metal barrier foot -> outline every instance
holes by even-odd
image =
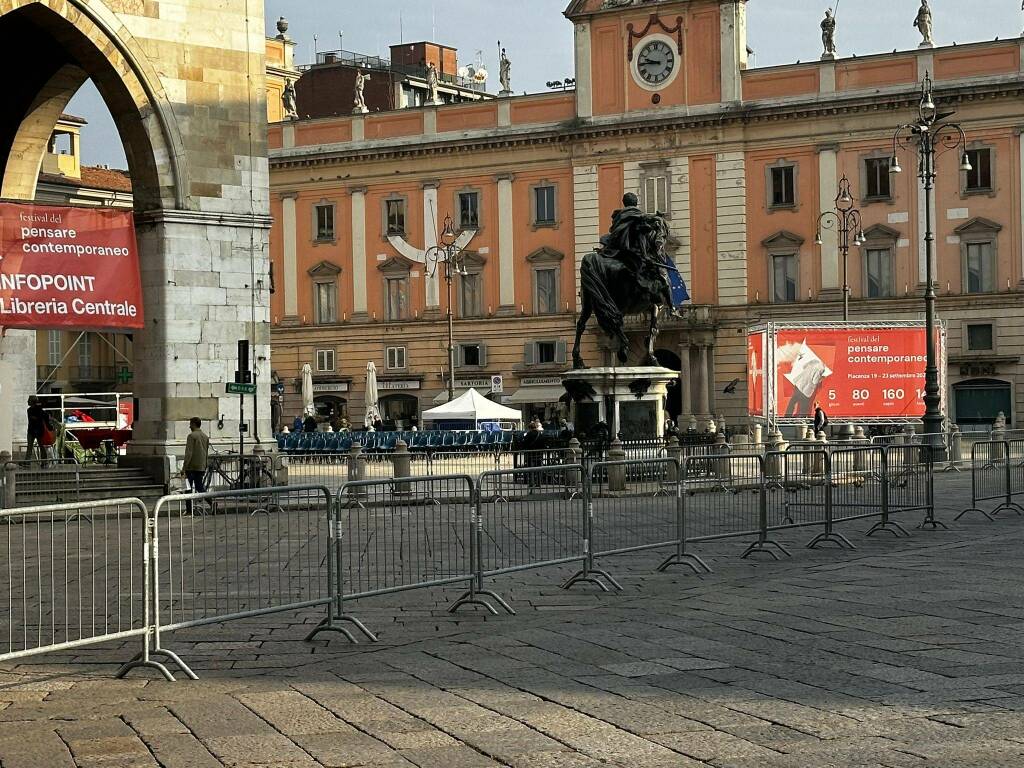
[[[499,615],[497,610],[489,603],[485,600],[479,597],[477,591],[469,590],[457,599],[448,609],[448,613],[455,613],[461,608],[467,605],[475,605],[483,608],[495,616]]]
[[[964,510],[955,517],[953,521],[959,521],[962,517],[970,512],[977,512],[984,516],[988,520],[994,522],[995,518],[990,514],[984,510],[976,507],[972,507]]]
[[[752,543],[740,557],[744,559],[753,554],[758,553],[765,553],[770,555],[776,560],[780,559],[774,551],[768,548],[769,545],[776,547],[781,553],[787,557],[791,557],[791,553],[779,543],[772,540],[764,540]]]
[[[150,659],[144,660],[141,658],[142,654],[140,653],[133,659],[122,666],[114,676],[118,679],[123,679],[131,670],[139,668],[149,668],[157,671],[169,682],[175,682],[176,678],[172,674],[165,665]]]
[[[949,530],[948,526],[943,522],[934,518],[926,518],[921,524],[917,526],[917,530],[937,530],[940,528],[944,530]]]
[[[172,661],[190,680],[199,680],[199,677],[194,672],[174,651],[158,648],[151,651],[151,655],[160,655],[165,657]]]
[[[501,596],[494,592],[489,590],[478,590],[476,594],[488,596],[493,599],[501,607],[511,615],[516,615],[516,612]]]
[[[325,618],[311,631],[307,635],[304,639],[305,642],[308,642],[315,638],[320,632],[335,632],[343,635],[353,644],[358,644],[358,641],[352,633],[346,628],[335,625],[331,619]]]
[[[855,550],[857,549],[848,538],[841,534],[836,532],[822,533],[814,537],[811,541],[807,543],[806,548],[815,549],[818,545],[826,542],[835,544],[841,549]]]
[[[867,531],[865,535],[869,537],[879,531],[886,531],[891,533],[896,537],[910,537],[909,532],[898,523],[894,521],[879,521]]]
[[[602,592],[610,592],[610,589],[599,579],[585,571],[579,571],[562,584],[561,588],[565,590],[570,589],[577,584],[584,583],[590,583],[595,585],[600,588]]]
[[[661,572],[665,572],[669,568],[676,565],[682,565],[691,568],[696,574],[700,575],[704,573],[713,573],[712,569],[699,556],[688,553],[677,554],[672,555],[665,560],[657,567],[656,571]]]

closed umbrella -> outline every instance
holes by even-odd
[[[302,386],[303,416],[315,415],[315,411],[312,376],[312,370],[310,364],[304,364],[302,371]]]
[[[379,400],[377,378],[377,371],[374,363],[371,360],[367,365],[365,397],[365,410],[364,425],[368,427],[372,426],[379,418]]]

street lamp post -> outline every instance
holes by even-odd
[[[890,173],[902,173],[898,158],[898,149],[916,144],[918,155],[918,176],[924,189],[926,281],[924,296],[926,320],[926,352],[924,433],[936,460],[944,460],[946,453],[943,437],[943,421],[936,343],[935,282],[933,272],[934,237],[932,215],[932,199],[936,175],[936,157],[952,150],[960,152],[960,172],[973,170],[966,151],[966,136],[961,126],[948,120],[955,111],[939,112],[934,102],[932,79],[927,73],[921,86],[921,98],[918,108],[918,119],[911,123],[900,125],[896,130],[893,140],[893,154],[890,164]]]
[[[444,276],[447,292],[447,310],[446,314],[448,341],[448,382],[447,386],[448,402],[454,401],[455,358],[452,287],[455,274],[466,276],[466,272],[463,260],[463,252],[456,244],[457,234],[451,217],[446,215],[437,245],[426,250],[425,257],[425,273],[428,278],[433,278],[437,271],[439,264],[444,264]]]
[[[848,278],[848,257],[851,244],[860,247],[866,240],[862,225],[861,212],[854,207],[849,178],[844,175],[839,183],[839,190],[835,199],[835,209],[824,212],[819,216],[815,242],[818,246],[822,245],[821,229],[836,229],[839,237],[839,251],[842,257],[843,267],[843,322],[849,321],[849,306],[850,288]],[[850,236],[852,232],[854,236],[852,242]]]

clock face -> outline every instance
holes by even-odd
[[[641,79],[650,86],[656,87],[666,83],[673,74],[676,64],[676,55],[671,45],[663,40],[653,40],[642,47],[639,52],[637,60],[636,70]]]

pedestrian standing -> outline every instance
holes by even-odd
[[[190,490],[194,493],[205,493],[205,475],[208,467],[209,449],[209,438],[202,430],[202,420],[194,416],[190,421],[190,433],[187,437],[183,469]]]
[[[825,432],[829,422],[827,415],[821,406],[816,400],[814,408],[814,419],[813,424],[815,435]]]
[[[48,416],[44,410],[38,397],[33,395],[28,398],[27,419],[27,445],[25,459],[33,459],[33,448],[38,445],[39,455],[44,464],[48,458],[48,443],[46,439],[46,432],[52,429]]]

